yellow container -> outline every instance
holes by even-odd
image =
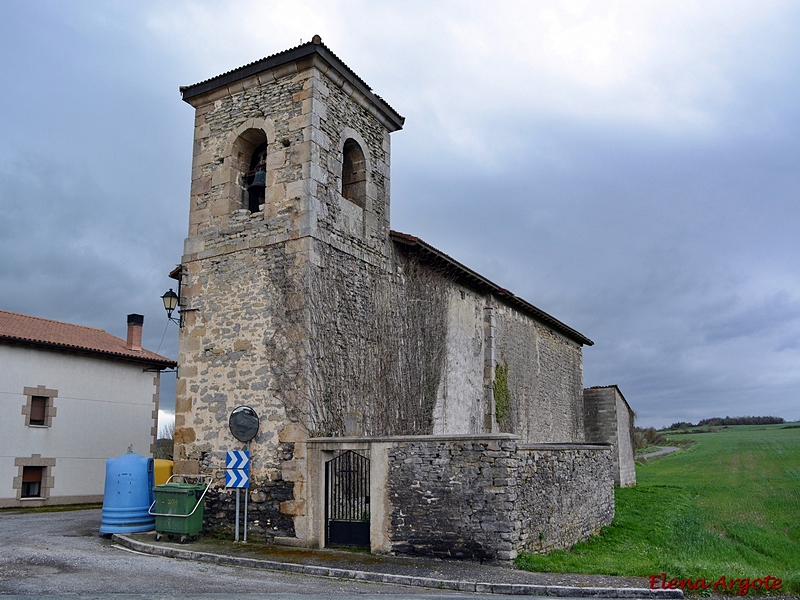
[[[164,459],[154,459],[154,475],[155,485],[165,484],[169,478],[173,473],[173,461]]]

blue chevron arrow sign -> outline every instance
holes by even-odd
[[[249,451],[243,450],[233,450],[231,451],[227,451],[226,460],[226,469],[249,469],[250,456]]]
[[[233,488],[249,488],[250,476],[249,470],[250,464],[250,451],[242,450],[227,451],[226,458],[226,487]]]
[[[249,484],[250,480],[249,475],[249,469],[226,469],[226,487],[231,488],[249,488]]]

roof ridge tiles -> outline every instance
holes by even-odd
[[[0,309],[0,313],[4,313],[15,316],[19,316],[40,321],[44,321],[61,325],[67,325],[73,327],[78,327],[112,335],[103,329],[84,325],[65,322],[47,318],[28,315]]]
[[[371,87],[337,55],[315,35],[310,41],[251,62],[191,85],[180,86],[179,90],[184,101],[188,102],[192,98],[233,83],[261,72],[290,62],[294,60],[299,60],[316,53],[335,70],[364,94],[396,129],[401,129],[405,119],[387,102],[373,91]]]
[[[337,55],[326,45],[322,41],[316,42],[312,40],[253,61],[190,85],[180,86],[180,91],[182,91],[220,79],[239,71],[245,70],[264,62],[273,60],[280,57],[297,51],[307,47],[319,47],[323,48],[343,66],[352,75],[371,92],[372,88],[359,76]]]
[[[98,328],[12,312],[0,309],[0,341],[8,343],[16,343],[48,348],[80,352],[98,356],[113,357],[165,367],[174,367],[177,363],[173,360],[146,349],[136,350],[127,349],[126,340]]]

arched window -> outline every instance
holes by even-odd
[[[254,150],[251,156],[249,168],[244,177],[244,182],[247,194],[247,206],[251,212],[256,212],[260,210],[260,205],[264,204],[266,181],[266,164],[267,142],[265,141]]]
[[[343,150],[342,183],[342,194],[344,198],[352,202],[358,206],[364,209],[366,197],[366,164],[364,154],[358,143],[352,139],[347,139],[344,145]]]

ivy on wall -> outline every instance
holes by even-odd
[[[412,257],[396,255],[394,269],[381,269],[329,248],[322,249],[322,266],[308,270],[305,292],[309,308],[309,373],[311,394],[305,412],[310,436],[365,435],[369,436],[430,434],[433,430],[433,414],[446,353],[448,278]]]

